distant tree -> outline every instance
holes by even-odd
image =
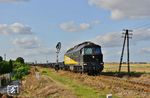
[[[10,71],[11,73],[13,70],[13,66],[11,58],[9,61]]]
[[[1,55],[0,58],[0,62],[4,60],[3,59]]]
[[[16,62],[20,62],[20,63],[24,64],[24,59],[22,57],[18,57],[16,60]]]
[[[1,61],[3,62],[0,62],[0,74],[10,73],[8,72],[12,71],[10,69],[9,63],[5,61]]]

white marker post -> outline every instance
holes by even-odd
[[[40,72],[36,72],[36,77],[39,81],[40,77]]]
[[[112,94],[107,94],[106,98],[112,98]]]

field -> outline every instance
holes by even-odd
[[[60,70],[57,72],[53,69],[49,68],[37,67],[32,67],[29,75],[26,76],[22,81],[22,89],[19,95],[18,94],[18,98],[106,98],[106,95],[111,93],[113,97],[114,98],[150,98],[150,66],[149,64],[145,64],[139,65],[141,64],[135,64],[131,65],[131,75],[130,77],[128,76],[126,67],[123,64],[122,71],[119,76],[117,72],[118,68],[118,64],[114,64],[110,63],[111,64],[105,64],[105,68],[101,75],[97,76],[90,76],[86,74],[75,73],[67,71]],[[39,71],[40,75],[39,79],[38,79],[35,74]]]
[[[150,64],[130,64],[130,68],[131,72],[139,72],[146,73],[150,73]],[[117,63],[105,63],[105,67],[104,72],[114,72],[118,71],[119,67],[119,64]],[[127,64],[122,64],[121,71],[126,72],[127,72]]]

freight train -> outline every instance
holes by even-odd
[[[103,56],[101,49],[101,46],[91,42],[87,41],[85,42],[84,42],[75,46],[72,48],[71,48],[65,53],[64,58],[64,69],[67,70],[71,70],[71,71],[92,74],[98,74],[102,71],[104,67]]]

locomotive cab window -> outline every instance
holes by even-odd
[[[93,53],[93,49],[91,48],[85,48],[84,50],[84,54],[87,55],[91,55]]]
[[[88,47],[90,48],[84,48],[84,55],[96,55],[101,53],[101,48],[97,47],[92,48]]]
[[[94,54],[100,54],[101,52],[101,48],[97,47],[94,49]]]

